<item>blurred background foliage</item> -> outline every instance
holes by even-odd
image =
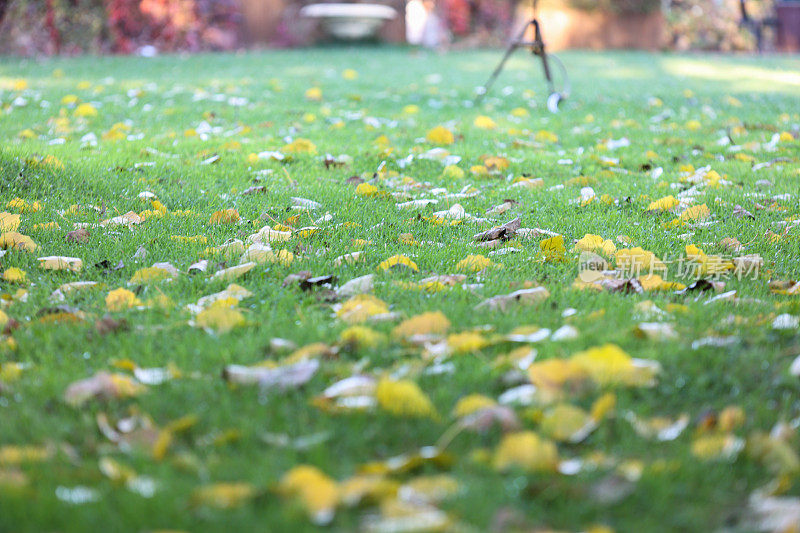
[[[216,50],[230,50],[244,46],[242,0],[0,0],[0,53],[23,54],[134,53]],[[620,15],[662,12],[666,22],[670,47],[680,50],[710,50],[725,51],[752,50],[755,46],[753,36],[742,27],[738,0],[542,0],[540,7],[555,8],[559,6],[586,11],[602,11]],[[450,34],[476,45],[502,42],[514,26],[519,9],[529,4],[529,0],[440,0],[437,9],[443,12]],[[769,16],[775,2],[767,0],[748,1],[754,17]],[[473,35],[492,35],[490,39],[469,39]],[[302,0],[293,3],[311,3]]]

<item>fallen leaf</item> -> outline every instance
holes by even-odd
[[[71,231],[66,234],[65,238],[67,242],[78,243],[83,243],[88,242],[90,235],[89,231],[84,228],[80,228],[76,230]]]
[[[394,338],[401,339],[411,339],[418,337],[440,336],[445,334],[448,330],[450,326],[450,322],[444,314],[438,311],[420,314],[405,320],[393,329],[392,334]]]
[[[324,525],[329,523],[333,520],[336,507],[339,502],[339,488],[336,482],[314,467],[307,465],[300,465],[293,468],[282,477],[279,486],[280,491],[287,496],[298,498],[302,503],[311,517],[312,522],[318,525]]]
[[[0,234],[0,248],[14,250],[19,250],[29,252],[33,252],[39,247],[31,238],[15,231],[8,231]]]
[[[6,212],[0,212],[0,233],[16,231],[20,224],[21,220],[21,216],[18,214],[14,214]]]
[[[378,267],[379,270],[388,271],[391,269],[402,269],[400,268],[408,269],[417,273],[419,270],[418,266],[411,259],[404,255],[395,255],[380,263]]]
[[[549,298],[550,294],[546,288],[542,287],[534,287],[529,289],[522,289],[506,295],[499,295],[487,299],[475,306],[476,311],[485,308],[492,311],[497,311],[506,312],[514,306],[519,305],[525,306],[538,304]]]
[[[238,222],[240,219],[240,215],[236,209],[227,209],[214,212],[209,219],[209,224],[228,224]]]
[[[105,299],[106,306],[109,311],[119,311],[139,306],[141,302],[132,291],[123,288],[119,288],[109,292]]]
[[[397,416],[423,417],[437,419],[438,415],[435,408],[429,399],[416,383],[406,380],[394,381],[384,377],[378,382],[375,393],[378,404],[382,409]]]
[[[493,465],[497,470],[504,471],[513,468],[518,468],[528,472],[554,472],[558,465],[558,451],[554,443],[541,437],[532,431],[524,431],[510,434],[503,437],[494,454]]]
[[[254,498],[258,494],[256,489],[252,484],[241,482],[234,482],[230,483],[217,483],[200,487],[194,490],[191,497],[192,503],[197,506],[207,506],[222,509],[232,509],[240,507]]]
[[[223,378],[230,383],[243,384],[258,384],[264,390],[272,390],[281,391],[291,388],[296,388],[308,382],[314,375],[319,367],[319,363],[315,358],[275,368],[261,367],[250,367],[238,365],[228,365],[223,370]]]
[[[250,262],[217,271],[210,279],[214,281],[220,280],[225,281],[231,281],[240,277],[246,274],[256,266],[256,262]]]
[[[108,400],[135,396],[145,391],[146,387],[128,376],[101,371],[89,378],[72,383],[65,391],[64,398],[67,403],[77,407],[92,399]]]
[[[232,331],[234,328],[242,326],[246,323],[244,315],[238,310],[220,302],[220,304],[215,304],[206,309],[200,311],[194,319],[192,325],[202,328],[211,333],[222,334]]]

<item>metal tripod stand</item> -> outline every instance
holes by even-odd
[[[541,58],[544,75],[548,85],[549,95],[547,102],[548,109],[552,112],[557,112],[560,102],[569,97],[570,85],[565,66],[556,56],[547,53],[545,44],[542,37],[539,21],[534,17],[526,23],[516,38],[511,42],[502,59],[495,69],[486,83],[478,89],[478,95],[475,100],[476,104],[480,102],[487,93],[503,69],[510,56],[520,47],[528,47],[533,55]],[[562,89],[557,91],[551,69],[551,61],[557,65],[563,81]],[[534,30],[534,41],[525,41],[525,34],[532,25]],[[534,1],[534,14],[536,10],[536,5]]]

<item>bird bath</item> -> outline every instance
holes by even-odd
[[[333,3],[325,3],[321,4],[313,4],[303,7],[300,13],[306,17],[319,19],[326,32],[335,37],[342,40],[359,40],[373,36],[385,21],[393,19],[397,16],[397,11],[391,7],[379,4]]]

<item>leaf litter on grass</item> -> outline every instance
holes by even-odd
[[[358,522],[364,531],[453,530],[487,525],[466,507],[476,477],[483,488],[516,485],[510,504],[520,510],[554,495],[588,507],[585,524],[555,512],[522,518],[520,527],[562,527],[603,532],[627,524],[612,507],[683,469],[750,468],[746,498],[727,501],[746,510],[725,517],[747,527],[783,532],[797,515],[798,413],[781,408],[772,419],[761,412],[759,391],[747,388],[736,404],[683,400],[671,383],[710,388],[727,369],[698,369],[697,353],[770,342],[797,348],[799,272],[783,258],[796,253],[800,218],[796,190],[800,152],[797,115],[759,111],[760,124],[742,120],[736,105],[668,93],[625,106],[632,118],[578,114],[590,104],[578,101],[567,111],[570,121],[531,119],[535,100],[526,93],[512,99],[522,107],[463,108],[438,82],[428,83],[428,105],[413,91],[396,89],[397,111],[373,94],[359,110],[336,83],[358,84],[365,78],[349,68],[328,88],[321,78],[299,92],[300,118],[282,112],[262,123],[245,115],[229,115],[246,97],[215,82],[174,89],[170,98],[190,97],[200,110],[157,132],[142,122],[144,114],[173,107],[145,98],[165,88],[129,89],[109,78],[94,95],[67,96],[39,81],[0,93],[22,120],[2,163],[3,178],[52,176],[51,191],[17,185],[1,206],[0,396],[22,402],[39,393],[49,397],[33,410],[45,418],[62,417],[91,437],[54,442],[50,436],[0,437],[0,494],[44,490],[34,465],[71,461],[82,474],[56,468],[56,497],[78,507],[105,497],[97,476],[142,498],[176,490],[169,500],[194,513],[264,510],[319,525]],[[288,405],[299,412],[291,431],[261,427],[257,454],[276,454],[265,477],[225,467],[254,436],[232,412],[217,416],[185,401],[190,390],[249,412],[255,404],[281,414]],[[93,355],[47,379],[58,387],[37,393],[35,383],[51,372],[51,360],[33,355],[46,341],[73,331],[73,346],[109,347],[161,335],[173,335],[193,351],[176,365],[180,347],[154,350],[146,339],[140,348]],[[81,174],[84,156],[126,177],[74,192],[64,184]],[[191,491],[171,487],[162,470],[128,466],[142,455],[183,477],[196,470]],[[764,372],[777,384],[796,374],[796,362],[765,358]],[[114,148],[127,154],[116,169],[105,158]],[[337,134],[357,130],[359,142],[339,142]],[[52,102],[33,113],[21,101]],[[177,417],[159,401],[177,405],[189,414]],[[312,453],[323,441],[333,461]],[[101,409],[94,425],[80,414]],[[287,460],[276,443],[299,452]],[[437,105],[459,109],[445,119]],[[198,466],[209,452],[217,466]],[[91,445],[101,435],[115,447]],[[292,504],[278,511],[271,498]],[[52,357],[76,358],[71,349]],[[279,94],[277,82],[264,91]]]

